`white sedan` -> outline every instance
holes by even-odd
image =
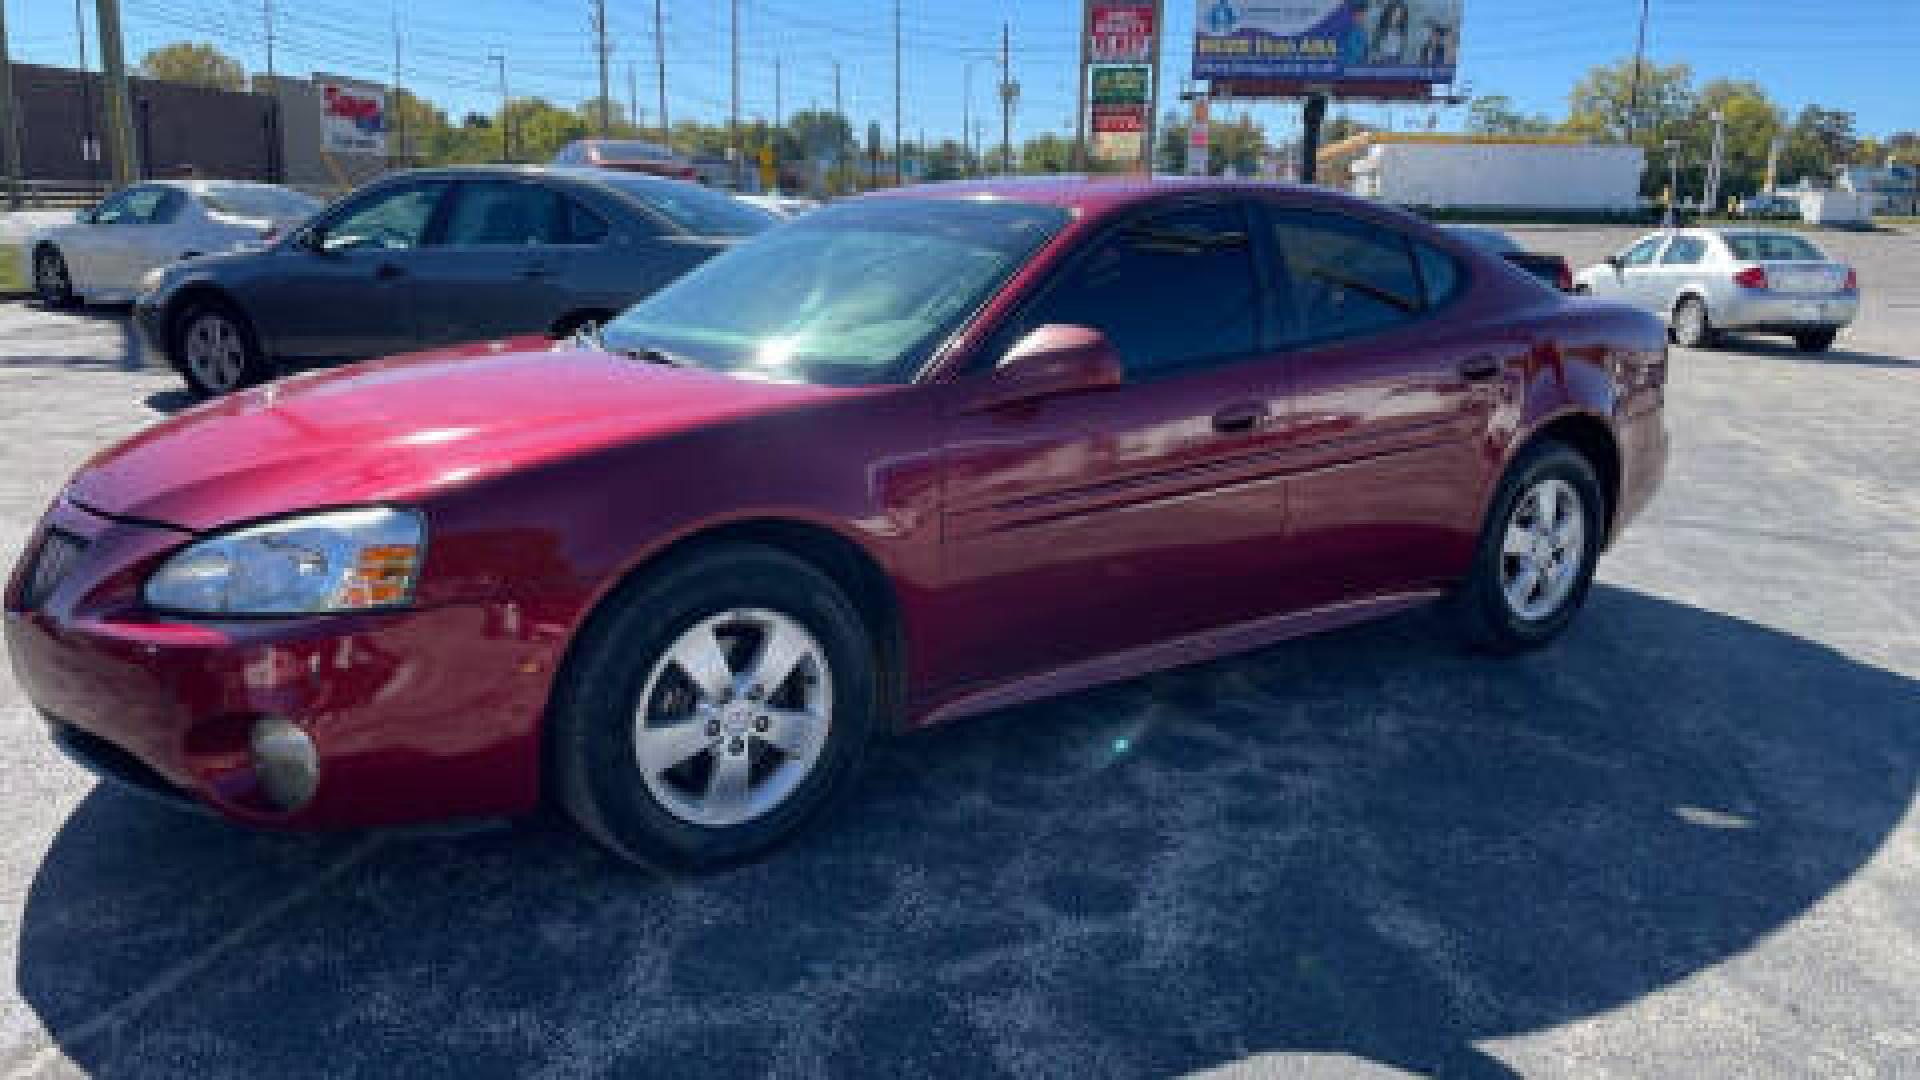
[[[231,250],[260,242],[301,223],[322,207],[320,200],[276,185],[206,180],[147,182],[115,193],[92,208],[78,212],[72,222],[45,226],[30,232],[20,251],[39,300],[53,308],[80,302],[112,303],[133,301],[146,274],[182,258]]]

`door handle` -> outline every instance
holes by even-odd
[[[1490,354],[1480,354],[1462,361],[1459,367],[1460,374],[1466,379],[1477,381],[1491,379],[1501,373],[1502,366],[1498,358]]]
[[[1237,434],[1250,432],[1262,426],[1270,417],[1270,411],[1264,402],[1246,402],[1228,406],[1215,413],[1212,419],[1212,425],[1215,431],[1222,434]]]
[[[374,275],[377,280],[393,280],[406,276],[406,271],[402,267],[389,263],[382,263],[375,268]]]

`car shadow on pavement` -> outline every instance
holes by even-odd
[[[53,310],[34,302],[35,318],[21,325],[9,325],[6,335],[6,351],[0,354],[0,368],[43,367],[92,369],[124,372],[161,371],[158,357],[149,355],[132,321],[130,307],[123,305],[93,305]],[[77,343],[87,348],[82,352],[71,351]]]
[[[1872,367],[1920,371],[1920,359],[1864,350],[1838,345],[1824,352],[1810,352],[1801,350],[1789,343],[1774,340],[1744,337],[1729,337],[1723,347],[1762,356],[1774,357],[1811,365]]]
[[[1458,653],[1424,612],[879,744],[853,797],[793,845],[752,866],[675,881],[624,868],[549,821],[469,835],[277,836],[247,833],[96,788],[62,826],[26,898],[17,987],[59,1049],[86,1070],[222,1076],[313,1074],[520,1075],[536,1071],[653,1076],[1161,1076],[1283,1050],[1345,1053],[1418,1073],[1512,1076],[1475,1042],[1561,1024],[1626,1004],[1726,960],[1794,920],[1868,863],[1911,804],[1920,757],[1920,683],[1766,626],[1620,588],[1599,587],[1569,638],[1542,654],[1507,660]]]

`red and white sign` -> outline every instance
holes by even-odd
[[[314,81],[319,93],[321,150],[325,153],[369,154],[382,155],[386,153],[387,105],[385,89],[376,85],[316,74]]]
[[[1145,109],[1140,106],[1096,106],[1093,113],[1093,130],[1097,133],[1139,133],[1145,131]]]
[[[1142,63],[1150,59],[1155,32],[1155,3],[1136,0],[1091,0],[1089,16],[1089,52],[1092,63]]]

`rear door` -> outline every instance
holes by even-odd
[[[1664,249],[1656,266],[1640,271],[1644,276],[1645,306],[1659,314],[1670,316],[1681,292],[1691,285],[1699,285],[1709,249],[1706,239],[1702,235],[1689,233],[1674,236]]]
[[[1452,323],[1445,314],[1464,288],[1467,265],[1409,232],[1342,213],[1272,205],[1267,216],[1282,343],[1288,350],[1292,397],[1281,424],[1292,470],[1286,562],[1287,607],[1315,607],[1348,599],[1420,589],[1449,579],[1465,565],[1478,531],[1477,512],[1490,469],[1485,440],[1506,370],[1527,351],[1526,341],[1500,339],[1496,328]]]
[[[1286,511],[1274,420],[1286,402],[1286,362],[1262,349],[1262,300],[1245,206],[1237,201],[1209,201],[1146,212],[1109,229],[1062,269],[999,335],[988,366],[1031,329],[1055,323],[1098,328],[1115,344],[1127,368],[1124,386],[996,409],[976,410],[967,405],[992,378],[990,368],[966,377],[957,390],[947,445],[945,538],[944,641],[936,652],[950,665],[936,681],[965,684],[1081,661],[1268,613]]]
[[[568,307],[564,287],[574,255],[567,240],[567,207],[563,195],[535,179],[503,176],[464,177],[455,188],[436,243],[419,256],[409,286],[421,342],[429,346],[543,332],[552,328]]]

